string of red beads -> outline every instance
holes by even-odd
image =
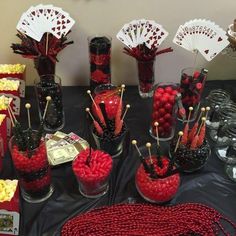
[[[232,234],[226,232],[222,223],[222,219],[232,226],[232,230],[236,230],[236,224],[220,214],[214,209],[204,205],[196,203],[188,203],[184,204],[180,204],[175,206],[156,206],[149,204],[121,204],[108,207],[104,207],[92,210],[69,220],[63,227],[61,233],[62,236],[75,236],[79,235],[94,236],[107,236],[116,235],[123,236],[145,236],[149,235],[154,236],[194,236],[192,235],[209,236],[222,235],[222,233],[227,236],[236,235],[236,231]]]

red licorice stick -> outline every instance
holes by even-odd
[[[103,130],[97,121],[94,120],[93,123],[94,123],[94,127],[95,127],[98,133],[98,134],[103,135]]]
[[[196,122],[192,128],[189,134],[189,142],[191,143],[192,142],[195,135],[198,129],[198,122]]]
[[[115,128],[116,126],[115,130],[116,132],[117,128],[118,130],[121,122],[122,108],[122,101],[119,102],[121,103],[119,103],[115,119]]]
[[[196,149],[197,148],[198,140],[199,137],[200,136],[196,135],[191,143],[190,149]]]
[[[181,144],[186,145],[187,145],[188,139],[189,124],[187,123],[185,126],[183,133],[183,135],[181,139]]]
[[[198,140],[197,145],[199,147],[203,144],[205,137],[206,130],[206,126],[205,123],[204,123],[201,128]]]

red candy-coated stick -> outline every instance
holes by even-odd
[[[198,141],[197,146],[199,147],[203,144],[205,137],[206,130],[206,126],[205,121],[201,128]]]
[[[87,90],[87,93],[90,97],[95,107],[97,114],[97,115],[99,119],[103,126],[104,125],[106,128],[106,124],[104,118],[100,109],[95,102],[91,94],[91,91],[89,90]]]
[[[197,133],[194,138],[192,142],[191,143],[190,149],[196,149],[198,146],[199,134],[202,127],[206,120],[206,118],[204,117],[201,118],[202,121],[200,126],[197,132]]]
[[[189,122],[191,115],[192,110],[193,112],[193,107],[189,107],[189,112],[188,119],[183,132],[183,135],[181,139],[181,144],[186,145],[187,145],[188,139],[189,124]]]
[[[189,134],[189,142],[191,143],[198,129],[199,122],[202,115],[205,111],[206,110],[203,106],[201,109],[201,111],[197,120],[191,130]]]

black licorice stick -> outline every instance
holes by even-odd
[[[99,106],[103,115],[107,128],[109,132],[113,131],[111,129],[110,123],[106,112],[105,106],[105,103],[102,101],[103,102],[99,103]]]

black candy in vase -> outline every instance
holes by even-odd
[[[97,36],[89,38],[89,43],[90,63],[90,71],[91,73],[90,86],[92,90],[97,86],[101,84],[104,84],[111,83],[111,75],[110,62],[111,38],[108,36]]]

